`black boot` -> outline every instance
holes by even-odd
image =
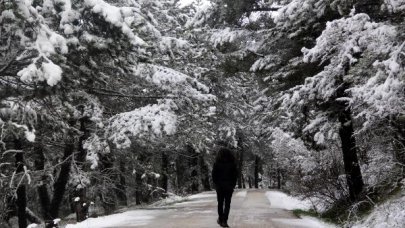
[[[221,224],[222,227],[229,227],[229,224],[228,226],[227,221],[223,221]]]

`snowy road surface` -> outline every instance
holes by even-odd
[[[219,227],[216,223],[217,216],[216,207],[216,197],[215,192],[207,192],[189,197],[187,201],[167,206],[138,210],[130,211],[119,214],[96,218],[92,218],[75,225],[69,225],[65,228],[126,228],[137,227],[182,228],[194,227],[199,228],[208,228]],[[287,209],[291,209],[293,203],[286,194],[275,191],[253,190],[236,191],[232,199],[230,217],[228,222],[230,227],[247,228],[314,228],[332,227],[322,223],[315,219],[309,218],[300,219],[296,217],[289,211],[283,209],[283,205],[287,205]],[[271,201],[275,201],[273,205]]]

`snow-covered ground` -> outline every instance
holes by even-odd
[[[300,209],[303,210],[309,210],[312,205],[310,201],[306,200],[301,200],[295,197],[290,196],[282,192],[276,191],[267,191],[266,196],[270,203],[270,208],[278,208],[288,210]],[[279,223],[292,226],[302,226],[304,225],[313,228],[332,228],[336,226],[323,222],[316,218],[302,215],[300,219],[273,219],[273,221],[277,221]]]
[[[125,212],[96,218],[91,218],[80,223],[67,225],[65,228],[85,228],[142,227],[163,227],[168,228],[173,227],[194,227],[198,228],[213,227],[217,227],[216,220],[217,216],[216,211],[216,196],[215,192],[206,192],[186,197],[181,197],[173,195],[169,198],[156,203],[147,208],[130,210]],[[329,228],[333,226],[322,222],[315,218],[309,217],[297,218],[288,210],[297,209],[303,209],[305,210],[310,208],[309,202],[299,200],[284,193],[276,191],[250,190],[243,190],[241,191],[236,191],[232,200],[230,222],[231,227],[263,227],[264,224],[266,227],[301,228]]]
[[[279,223],[279,224],[283,224],[287,226],[287,225],[293,227],[299,227],[318,228],[335,228],[337,227],[331,224],[328,224],[317,219],[313,217],[305,216],[303,216],[299,219],[273,219],[273,221],[275,221]]]
[[[155,219],[158,215],[155,211],[149,210],[132,210],[127,212],[94,218],[90,218],[80,223],[74,224],[69,224],[64,228],[94,228],[115,227],[119,227],[125,224],[133,226],[140,226],[147,225],[151,220]]]
[[[146,209],[137,209],[111,215],[94,218],[90,218],[82,222],[74,224],[69,224],[64,228],[96,228],[119,227],[125,225],[129,225],[132,227],[143,226],[147,226],[150,222],[163,214],[161,210],[154,210],[152,209],[158,207],[163,208],[168,205],[183,206],[199,203],[211,202],[213,200],[204,200],[211,197],[212,198],[213,194],[203,193],[199,194],[183,197],[172,194],[167,198],[156,202],[150,205],[150,207]]]
[[[352,228],[371,228],[369,227],[378,228],[405,228],[405,191],[401,196],[395,199],[391,199],[384,203],[375,207],[373,211],[365,218],[361,221],[352,226]]]
[[[282,192],[276,191],[267,191],[266,194],[267,197],[270,202],[270,207],[274,208],[278,208],[282,209],[291,210],[297,209],[308,210],[311,208],[311,204],[309,201],[301,200],[297,198],[288,195]]]

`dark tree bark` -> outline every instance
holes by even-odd
[[[162,151],[161,156],[162,154],[162,164],[161,162],[162,168],[162,182],[161,186],[165,191],[167,194],[168,188],[168,170],[169,164],[168,157],[165,151]]]
[[[136,201],[136,205],[140,205],[143,201],[144,203],[143,192],[143,183],[142,176],[145,171],[143,167],[141,166],[145,160],[146,159],[144,154],[140,153],[138,159],[137,159],[139,163],[138,166],[139,166],[136,171],[135,177],[136,189],[135,193]]]
[[[43,172],[41,176],[41,181],[37,188],[37,191],[39,198],[41,209],[42,217],[46,220],[50,220],[51,218],[50,214],[49,213],[50,202],[50,198],[48,190],[47,179],[47,175]],[[40,139],[34,146],[34,166],[36,171],[40,171],[44,172],[45,164],[45,158],[43,148],[43,146]]]
[[[74,195],[73,199],[80,199],[74,202],[75,208],[76,218],[77,222],[80,222],[86,219],[88,215],[88,210],[90,205],[88,200],[87,197],[87,190],[85,186],[76,186],[76,187],[74,191]],[[83,171],[85,160],[87,155],[87,151],[84,149],[83,145],[90,135],[90,133],[86,126],[86,125],[89,121],[87,117],[85,117],[80,119],[80,130],[83,134],[79,137],[78,146],[78,152],[75,161],[76,165],[82,169]]]
[[[71,163],[72,157],[71,157],[74,151],[74,146],[73,139],[74,138],[70,137],[66,140],[65,145],[64,154],[62,159],[62,163],[58,177],[54,185],[54,190],[52,200],[50,205],[49,212],[51,220],[55,219],[59,217],[59,210],[66,190],[66,186],[68,182],[70,174]],[[49,222],[46,227],[49,228],[55,227],[55,224],[53,224],[53,221],[47,221]]]
[[[282,184],[281,181],[281,170],[279,169],[277,169],[277,188],[280,189],[281,189]]]
[[[244,153],[243,150],[240,150],[238,153],[238,188],[242,189],[240,188],[244,187],[242,186],[244,181],[243,180],[243,163],[244,155],[243,157]]]
[[[259,179],[260,163],[260,157],[256,155],[255,154],[255,159],[254,176],[254,184],[255,188],[259,188],[259,184],[260,180]]]
[[[244,150],[243,141],[242,137],[239,137],[238,140],[237,160],[238,164],[238,176],[237,181],[238,187],[239,189],[244,188],[245,188],[244,184],[243,171]]]
[[[89,203],[87,199],[86,189],[84,188],[78,188],[80,189],[75,189],[74,194],[75,197],[73,197],[74,201],[74,205],[76,216],[77,223],[85,220],[86,218],[87,220],[88,213]],[[76,202],[76,197],[80,197],[78,199]]]
[[[190,175],[189,179],[190,178],[191,183],[189,191],[192,193],[197,193],[199,190],[199,181],[197,167],[198,169],[198,159],[199,155],[197,154],[195,150],[191,145],[187,145],[187,151],[190,156],[191,156],[189,160],[189,167],[191,170]]]
[[[241,176],[242,184],[242,188],[245,189],[246,189],[245,177],[242,172]]]
[[[143,201],[142,196],[142,173],[137,170],[135,177],[136,187],[135,195],[136,199],[136,205],[140,205],[142,202]]]
[[[26,192],[26,187],[23,181],[21,183],[17,188],[16,194],[17,194],[16,204],[17,206],[17,212],[19,228],[25,228],[28,226],[27,222],[26,209],[27,205]],[[15,156],[15,160],[16,174],[19,174],[24,172],[24,153],[22,152],[17,152]],[[18,150],[22,150],[22,143],[20,139],[16,139],[15,142],[15,149]]]
[[[351,111],[346,109],[340,113],[339,118],[339,122],[342,124],[339,130],[339,134],[341,139],[344,165],[347,182],[349,190],[350,198],[353,201],[357,200],[359,195],[362,191],[364,183],[363,182],[361,172],[357,155],[356,140],[355,142],[354,131],[351,116]]]
[[[200,165],[201,181],[203,188],[204,191],[209,191],[211,190],[210,179],[210,174],[209,169],[205,161],[204,156],[202,153],[200,156]]]
[[[32,211],[28,208],[26,208],[26,212],[25,210],[27,217],[27,219],[32,223],[41,224],[43,221]]]
[[[125,162],[121,160],[119,164],[119,181],[117,184],[117,189],[116,194],[120,205],[127,206],[128,201],[127,203],[126,186],[126,180],[125,178],[126,166]]]
[[[114,158],[113,153],[107,153],[109,154],[100,155],[99,162],[99,167],[101,172],[101,176],[102,176],[106,178],[112,178],[112,172],[114,165]],[[110,191],[107,191],[99,190],[97,194],[102,204],[102,206],[106,214],[111,214],[116,208],[116,206],[115,201],[111,200],[112,196]]]

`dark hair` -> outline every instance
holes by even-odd
[[[233,153],[230,149],[223,147],[221,148],[220,148],[216,156],[216,163],[235,163],[235,157]]]

